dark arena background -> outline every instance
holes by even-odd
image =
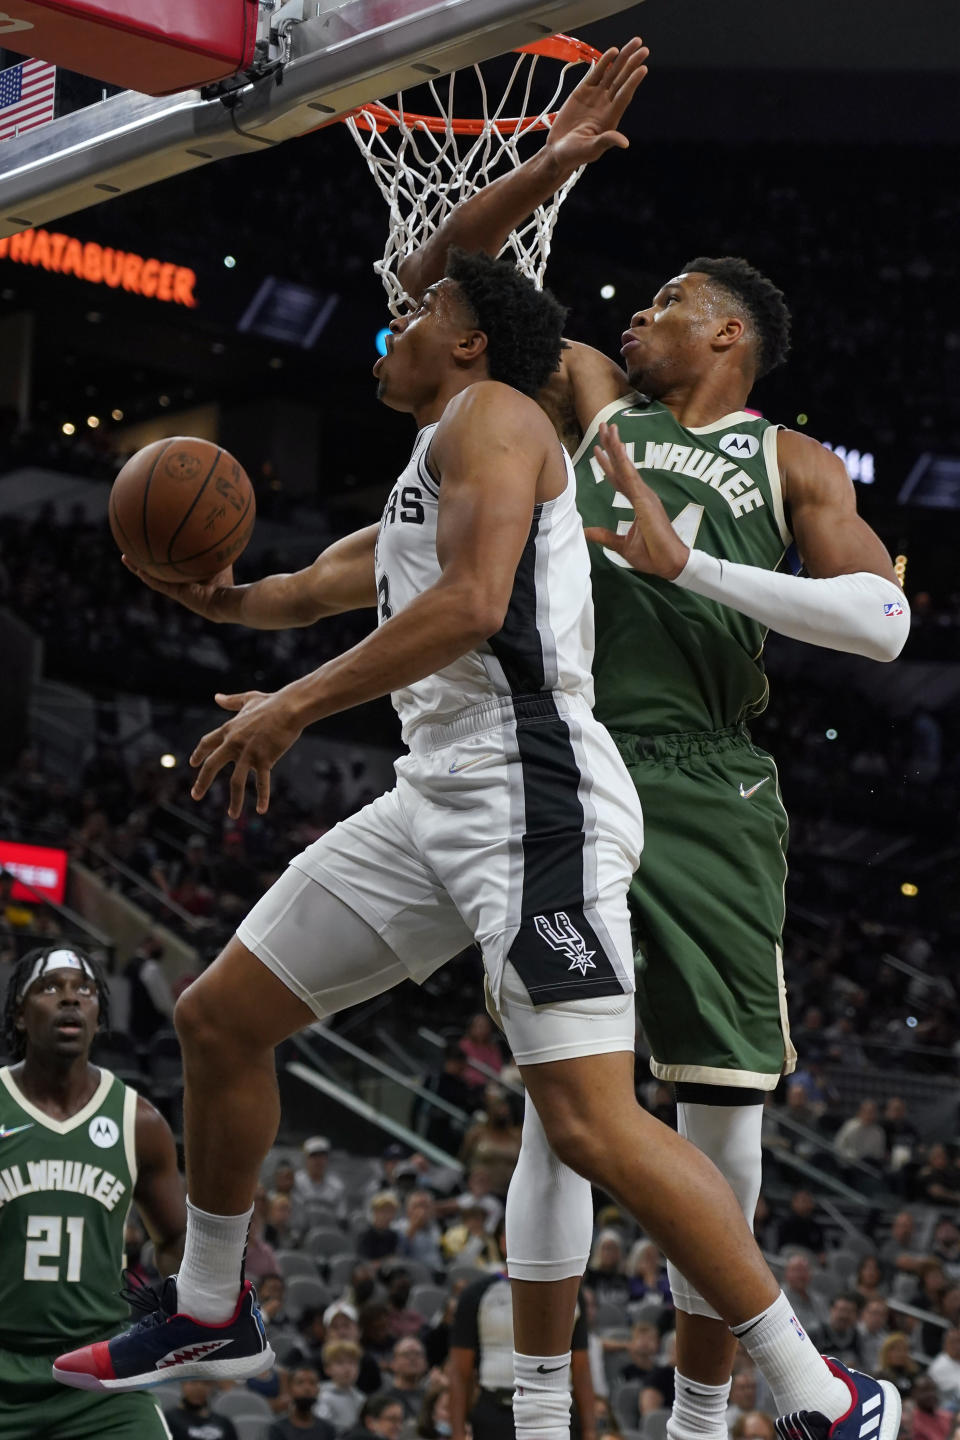
[[[787,4],[782,0],[650,0],[577,32],[601,48],[640,32],[651,48],[650,73],[623,123],[632,145],[589,168],[561,210],[546,280],[570,311],[568,333],[616,356],[627,319],[692,255],[744,255],[782,287],[793,312],[793,353],[750,399],[762,414],[818,438],[846,462],[862,512],[895,558],[912,610],[912,632],[900,660],[884,665],[770,636],[765,650],[770,705],[750,728],[777,761],[790,830],[784,965],[798,1069],[772,1093],[764,1118],[764,1183],[755,1231],[803,1322],[831,1353],[894,1378],[906,1400],[901,1435],[934,1440],[960,1435],[960,1094],[960,580],[960,309],[957,304],[960,36],[954,7],[931,0]],[[410,421],[378,406],[370,371],[388,314],[372,262],[384,249],[386,211],[348,133],[337,124],[44,223],[101,258],[80,267],[40,260],[12,235],[0,247],[0,983],[26,949],[58,939],[84,944],[107,962],[114,1024],[93,1053],[156,1102],[180,1138],[182,1081],[172,1006],[295,852],[390,785],[400,732],[387,699],[314,726],[277,768],[269,813],[228,820],[222,782],[195,805],[187,759],[198,738],[221,720],[213,693],[276,688],[350,646],[370,628],[372,610],[286,633],[211,625],[146,589],[123,568],[106,520],[109,485],[123,461],[146,443],[179,433],[212,439],[240,459],[255,485],[258,517],[238,579],[301,568],[334,538],[376,520],[413,439]],[[300,1360],[323,1365],[324,1310],[340,1297],[360,1312],[362,1344],[390,1386],[393,1341],[422,1341],[421,1374],[444,1367],[457,1282],[499,1262],[492,1235],[519,1142],[520,1078],[481,1011],[481,965],[471,950],[418,989],[411,983],[288,1042],[279,1053],[283,1127],[263,1173],[247,1269],[273,1286],[271,1332],[282,1372],[266,1385],[217,1398],[245,1440],[285,1417],[287,1374]],[[587,1434],[663,1436],[673,1308],[663,1266],[623,1211],[596,1192],[596,1244],[587,1275],[596,1412]],[[770,1436],[770,1396],[743,1356],[734,1379],[731,1436]],[[153,295],[106,284],[99,267],[106,250],[160,260],[166,278]],[[636,1088],[643,1105],[675,1124],[674,1095],[651,1077],[643,1032],[637,1033]],[[103,85],[63,69],[57,75],[58,116],[97,105]],[[128,1252],[150,1277],[151,1252],[133,1215]],[[369,1200],[388,1189],[386,1230],[370,1216]],[[355,1266],[390,1255],[381,1275]]]

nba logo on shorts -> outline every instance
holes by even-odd
[[[790,1323],[797,1334],[799,1339],[802,1341],[806,1338],[805,1333],[801,1327],[795,1315],[790,1315]]]
[[[884,604],[884,612],[885,616],[890,617],[902,616],[904,613],[902,606],[898,601]]]
[[[91,1142],[99,1148],[110,1148],[116,1144],[119,1137],[119,1129],[115,1121],[111,1117],[100,1115],[91,1120],[88,1131]]]

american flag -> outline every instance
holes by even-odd
[[[49,121],[54,115],[56,66],[47,62],[31,58],[0,72],[0,141],[25,132]]]

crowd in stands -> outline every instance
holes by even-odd
[[[267,1159],[256,1205],[246,1268],[258,1287],[277,1366],[241,1388],[185,1385],[167,1417],[176,1438],[198,1419],[221,1426],[222,1440],[230,1440],[229,1422],[244,1421],[247,1436],[364,1440],[370,1433],[394,1440],[432,1440],[449,1433],[449,1352],[464,1291],[503,1269],[503,1199],[510,1172],[472,1163],[469,1143],[459,1151],[467,1171],[438,1165],[396,1143],[374,1161],[333,1150],[326,1136],[312,1136],[297,1153],[279,1148]],[[906,1403],[902,1435],[913,1440],[954,1440],[960,1420],[960,1228],[956,1220],[960,1170],[945,1145],[917,1147],[915,1199],[898,1210],[875,1208],[855,1227],[844,1225],[807,1190],[797,1190],[772,1206],[764,1199],[758,1209],[758,1237],[798,1317],[822,1351],[895,1383]],[[673,1396],[674,1311],[663,1255],[619,1208],[597,1194],[594,1244],[581,1293],[596,1411],[585,1429],[592,1435],[660,1437]],[[738,1354],[727,1416],[730,1440],[774,1440],[772,1396],[747,1355]],[[498,1049],[493,1035],[477,1016],[457,1042],[465,1075],[481,1043],[487,1063]],[[877,1131],[884,1144],[883,1162],[903,1136],[903,1115],[893,1106],[880,1124],[868,1111],[851,1119]],[[508,1094],[481,1075],[472,1092],[481,1126]],[[148,1276],[149,1258],[134,1221],[127,1247]]]

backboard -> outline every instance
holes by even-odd
[[[258,47],[261,74],[219,94],[192,91],[157,99],[128,90],[0,144],[0,237],[11,235],[222,158],[259,151],[315,129],[359,105],[562,31],[568,31],[628,7],[624,0],[341,0],[335,4],[322,0],[261,0],[263,43]]]

